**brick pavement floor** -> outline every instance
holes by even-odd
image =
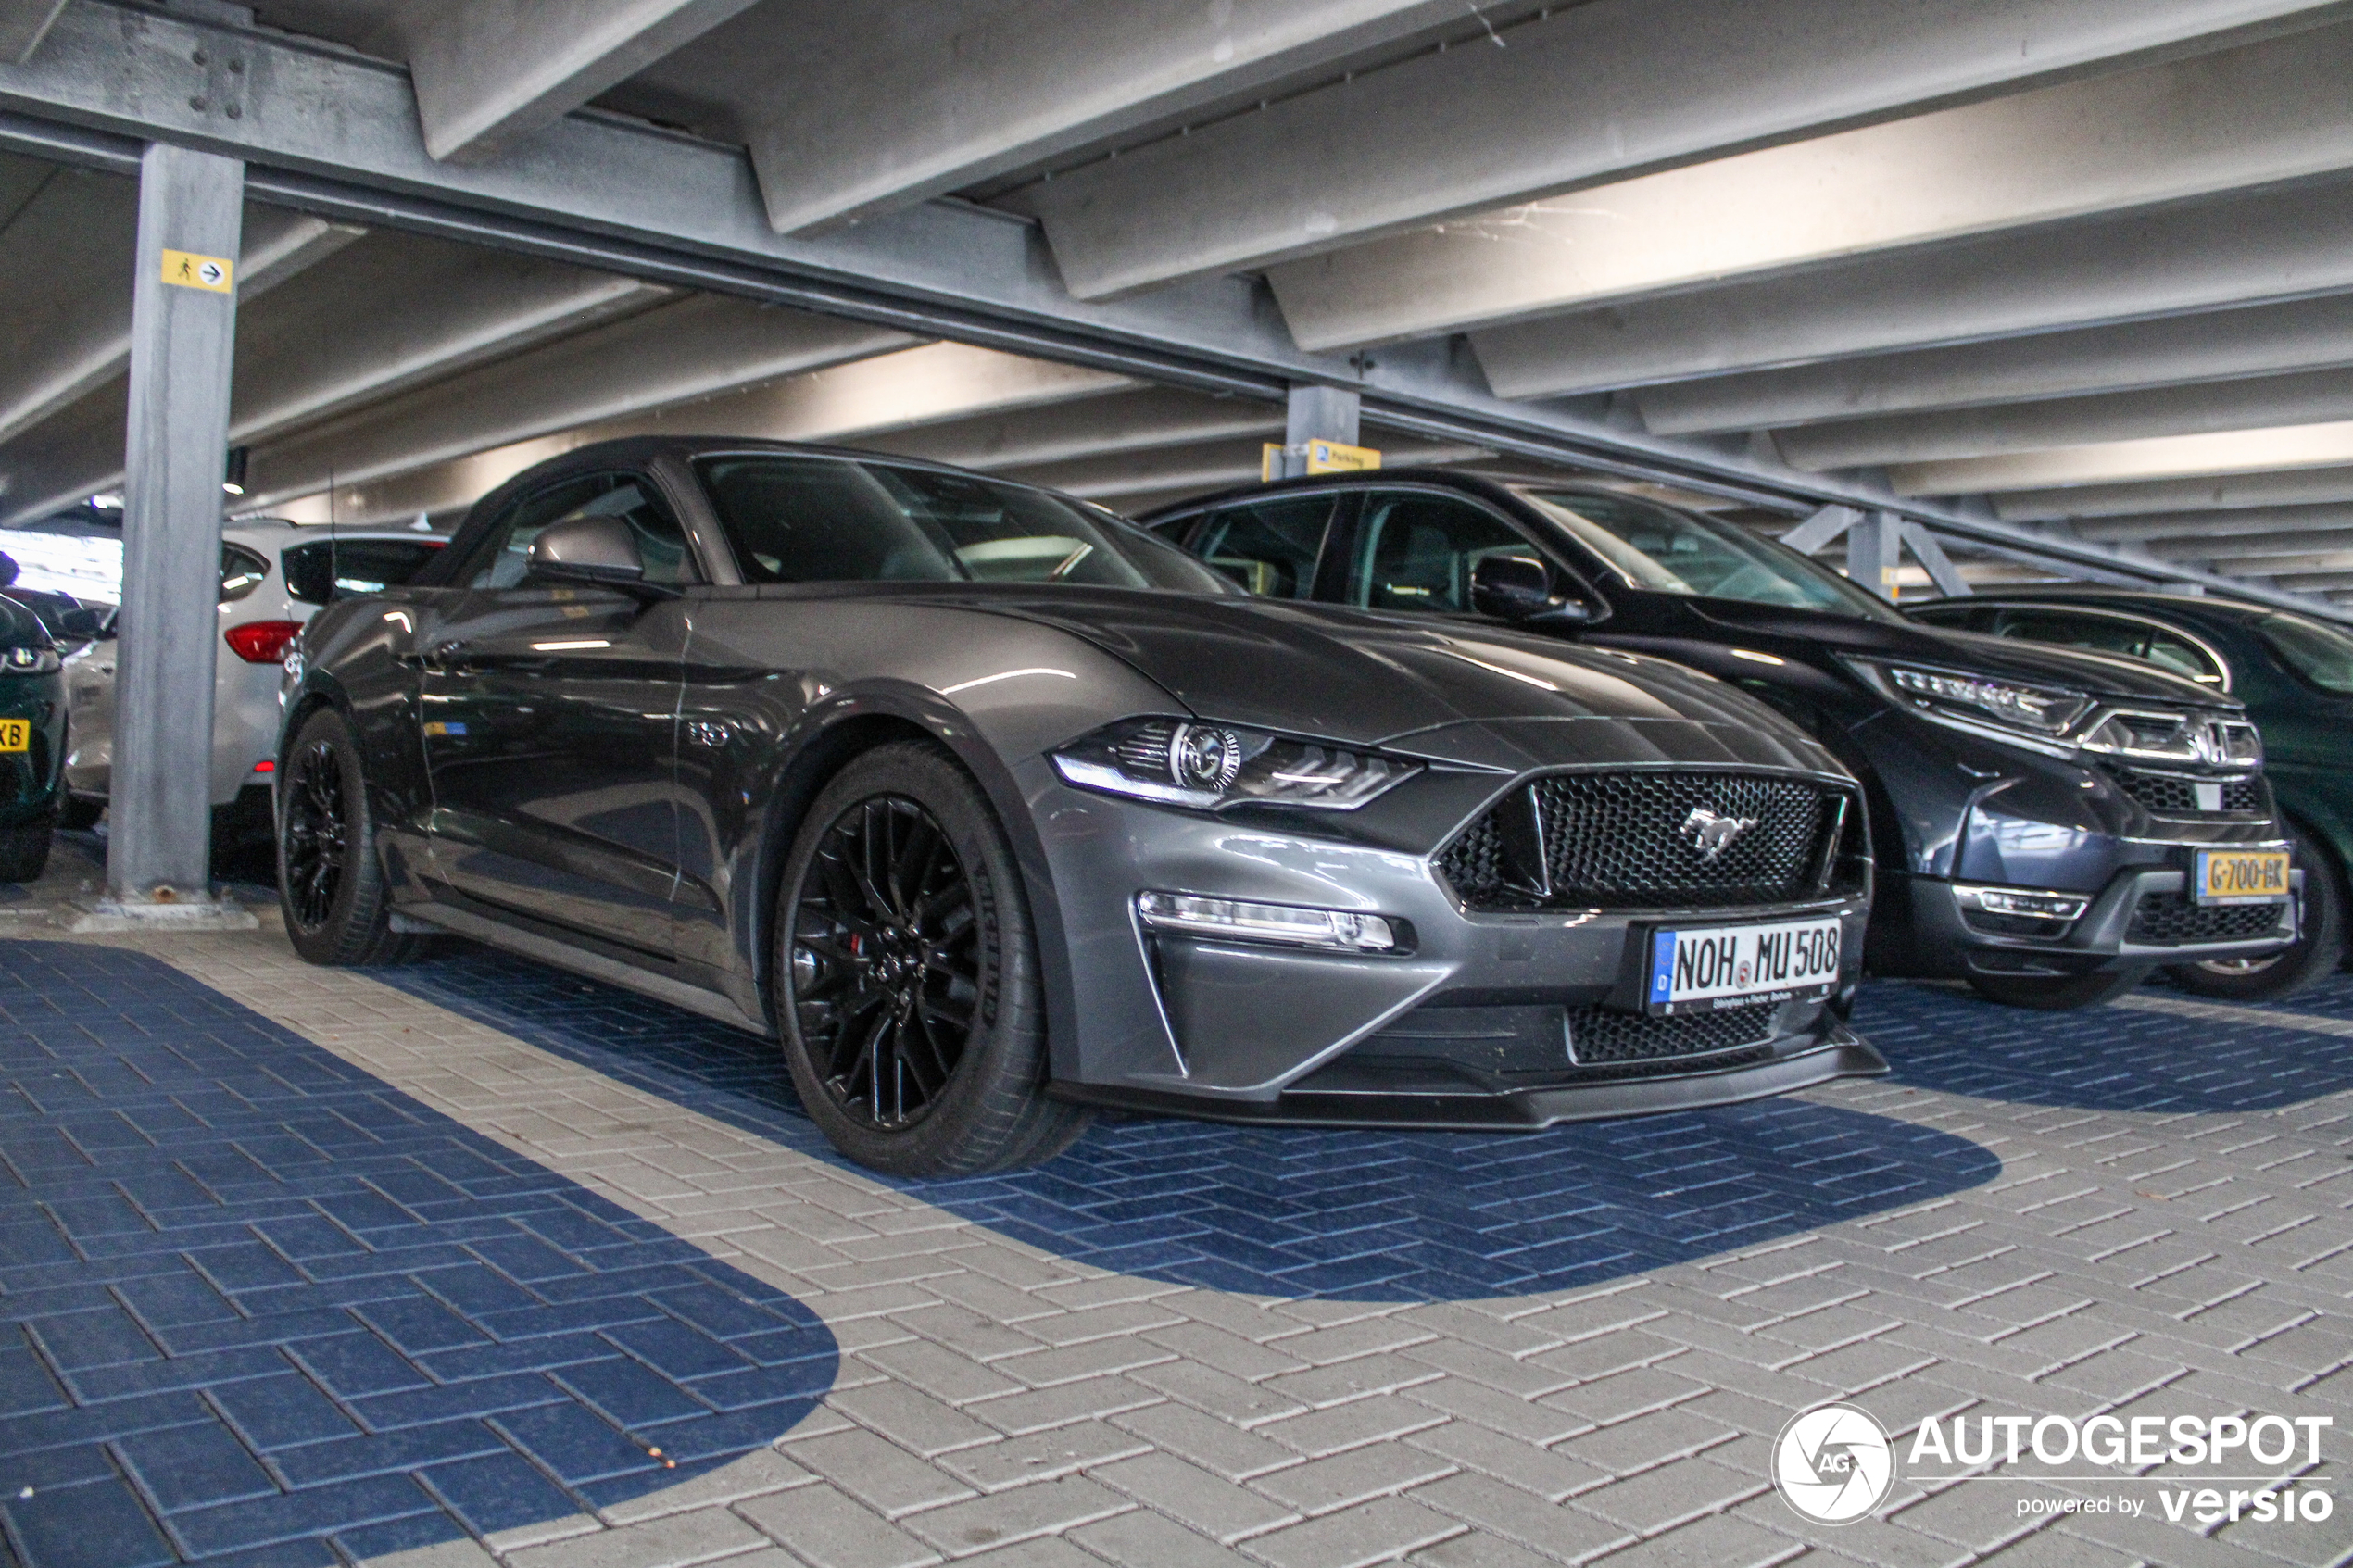
[[[416,967],[359,973],[303,966],[276,934],[66,940],[42,920],[85,869],[66,855],[0,940],[0,1061],[14,1085],[0,1140],[0,1514],[29,1568],[172,1562],[545,1568],[1021,1565],[1678,1563],[2331,1563],[2353,1560],[2353,1505],[2321,1521],[2168,1522],[2183,1467],[1913,1463],[1871,1517],[1840,1528],[1806,1524],[1768,1482],[1773,1437],[1796,1411],[1844,1397],[1894,1432],[1899,1457],[1925,1418],[2319,1416],[2353,1429],[2353,975],[2273,1009],[2218,1008],[2155,988],[2088,1015],[2015,1013],[1934,986],[1874,986],[1862,1013],[1895,1075],[1744,1108],[1502,1138],[1230,1129],[1141,1119],[1107,1123],[1045,1171],[963,1184],[887,1182],[835,1160],[797,1113],[761,1043],[591,985],[461,946]],[[2349,1430],[2282,1461],[2226,1467],[2334,1500]],[[2109,1512],[2044,1512],[2072,1496]]]

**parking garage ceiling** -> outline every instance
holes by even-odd
[[[1596,0],[1548,6],[1469,0],[941,0],[922,6],[792,0],[271,0],[257,6],[0,0],[0,247],[18,282],[0,303],[0,521],[21,522],[119,483],[134,190],[120,147],[151,135],[251,160],[233,440],[250,448],[250,505],[356,521],[447,511],[547,451],[610,433],[690,427],[883,446],[987,467],[1135,507],[1252,477],[1288,383],[1356,385],[1387,460],[1580,462],[1794,521],[1826,505],[1892,509],[1967,547],[2102,577],[2176,577],[2353,604],[2353,6],[2274,0]]]

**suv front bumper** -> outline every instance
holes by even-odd
[[[2164,964],[2263,956],[2296,939],[2304,872],[2290,872],[2296,897],[2282,905],[2197,906],[2187,903],[2188,871],[2176,867],[2145,867],[2122,870],[2062,932],[2044,935],[2002,928],[1966,906],[1952,882],[1926,877],[1886,877],[1880,886],[1882,911],[1907,915],[1912,960],[1904,972],[1933,978],[1966,978],[1969,974],[2082,975],[2154,962]],[[2183,918],[2184,910],[2227,916],[2220,919]]]

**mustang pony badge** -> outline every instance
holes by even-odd
[[[1723,816],[1705,807],[1693,808],[1680,830],[1692,840],[1703,863],[1712,862],[1740,836],[1758,824],[1759,819]]]

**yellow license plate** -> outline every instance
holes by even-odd
[[[2208,904],[2283,902],[2290,897],[2289,853],[2285,848],[2255,850],[2202,850],[2197,853],[2195,883],[2196,902]]]
[[[19,719],[0,719],[0,753],[20,753],[29,751],[31,730],[30,721]]]

